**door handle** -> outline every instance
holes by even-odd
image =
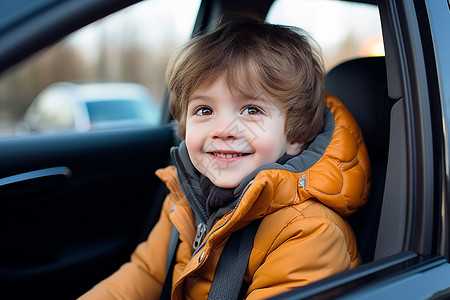
[[[6,177],[0,179],[0,195],[5,196],[12,196],[34,192],[58,186],[67,181],[72,175],[72,171],[67,167],[62,166],[58,167],[48,168],[27,172]]]

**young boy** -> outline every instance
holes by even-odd
[[[193,39],[170,61],[167,77],[170,94],[170,109],[178,124],[179,134],[184,141],[170,152],[175,165],[157,171],[157,175],[165,182],[170,192],[163,205],[160,219],[145,242],[138,246],[129,262],[82,297],[82,299],[159,299],[166,276],[166,264],[172,226],[179,232],[179,240],[174,259],[171,294],[173,299],[207,299],[222,250],[233,233],[257,220],[261,220],[253,240],[253,244],[245,271],[243,296],[249,299],[260,299],[272,296],[357,266],[360,262],[355,239],[351,227],[341,218],[355,212],[367,200],[370,183],[370,169],[368,156],[359,127],[340,101],[324,92],[324,73],[321,58],[304,34],[291,28],[267,24],[251,19],[228,21],[211,32]]]

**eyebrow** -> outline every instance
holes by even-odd
[[[209,99],[213,98],[209,96],[204,94],[192,94],[189,100],[191,101],[193,100],[198,100],[196,99],[200,100]]]

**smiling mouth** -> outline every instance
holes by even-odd
[[[217,157],[224,158],[233,158],[245,156],[249,155],[249,153],[231,153],[213,152],[207,152],[210,154]]]

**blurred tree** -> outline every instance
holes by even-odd
[[[74,80],[85,77],[88,70],[82,58],[74,48],[65,43],[60,43],[53,47],[45,49],[21,64],[10,70],[0,78],[0,110],[3,117],[14,123],[20,120],[24,113],[38,93],[48,85],[54,82],[59,81]]]

